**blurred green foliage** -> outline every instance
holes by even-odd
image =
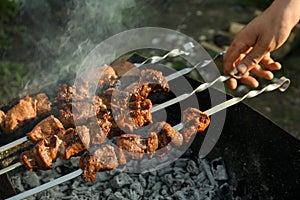
[[[265,9],[274,1],[272,0],[232,0],[232,3],[238,4],[244,7],[254,7],[259,8],[264,10]]]
[[[18,6],[16,2],[11,0],[1,0],[0,3],[0,50],[4,50],[10,48],[11,44],[13,40],[11,36],[17,33],[22,31],[23,29],[22,27],[14,25],[12,27],[11,22],[15,20],[19,12]]]
[[[16,1],[10,0],[0,0],[0,51],[1,55],[0,66],[0,84],[1,88],[0,93],[0,103],[2,103],[17,95],[19,90],[24,84],[22,78],[27,72],[23,64],[13,61],[5,57],[6,51],[10,50],[15,43],[22,41],[22,34],[25,30],[23,26],[18,25],[17,21],[18,19],[20,9]]]
[[[21,87],[25,85],[23,81],[23,76],[27,75],[27,70],[24,65],[19,63],[8,61],[0,61],[0,83],[1,87],[0,94],[0,103],[4,103],[10,99],[10,98],[18,96],[19,91]]]

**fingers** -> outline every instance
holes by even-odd
[[[268,48],[264,45],[260,44],[263,42],[258,42],[253,48],[239,63],[237,67],[237,69],[240,75],[242,75],[258,66],[261,61],[268,53]],[[267,62],[271,62],[270,60],[266,60]]]
[[[256,76],[260,78],[266,79],[268,80],[272,80],[274,76],[273,73],[267,70],[262,69],[260,65],[256,65],[251,71],[251,73],[252,73]]]
[[[261,61],[261,62],[265,67],[267,69],[272,71],[275,70],[280,70],[281,68],[281,64],[277,62],[276,62],[270,57],[270,53],[268,53]]]
[[[247,76],[240,79],[240,81],[241,83],[249,86],[255,88],[257,88],[259,85],[258,81],[253,77],[251,76]]]
[[[234,78],[229,78],[231,79],[227,80],[227,82],[226,82],[231,90],[235,90],[237,87],[237,80]]]
[[[236,39],[232,42],[230,47],[228,49],[224,57],[224,64],[223,62],[224,68],[224,73],[227,74],[233,75],[233,71],[236,66],[236,62],[237,63],[243,58],[240,56],[244,56],[245,54],[249,49],[251,45],[247,44],[247,42],[237,42],[240,41],[246,41],[242,39],[239,39],[237,36]]]

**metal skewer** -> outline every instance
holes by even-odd
[[[187,98],[194,94],[195,92],[199,92],[203,91],[218,82],[223,82],[229,79],[231,77],[227,76],[220,76],[215,80],[210,83],[204,83],[198,87],[194,93],[189,95],[185,94],[181,95],[174,99],[157,106],[154,107],[151,111],[151,113],[157,111]],[[224,54],[226,52],[225,51],[216,55],[213,59],[207,60],[205,60],[191,68],[186,68],[176,72],[166,77],[166,80],[169,81],[175,79],[188,73],[197,68],[202,68],[206,66],[212,62],[218,57]],[[147,59],[147,60],[140,64],[134,64],[138,67],[148,62],[153,63],[151,64],[156,63],[161,61],[167,58],[168,57],[173,57],[181,55],[188,55],[188,52],[182,51],[178,49],[174,49],[169,52],[163,56],[154,56]],[[1,147],[0,148],[0,152],[2,152],[21,144],[29,140],[27,136],[25,136],[21,138],[5,145]],[[192,43],[188,43],[189,45],[185,44],[190,47],[185,49],[193,48]],[[177,101],[173,103],[172,104],[173,101]]]
[[[273,81],[275,82],[266,86],[260,90],[252,90],[245,94],[244,96],[240,97],[235,97],[222,103],[207,110],[203,112],[208,115],[212,115],[220,111],[238,103],[242,101],[247,98],[252,98],[257,96],[265,92],[270,92],[275,90],[278,89],[282,92],[283,92],[289,87],[290,81],[290,80],[284,77],[279,78],[281,79],[277,79]],[[80,169],[68,174],[49,182],[29,190],[14,196],[10,198],[7,199],[11,200],[22,199],[40,192],[62,183],[69,180],[73,179],[80,175],[83,171]],[[183,124],[182,123],[175,125],[173,128],[178,131],[182,129],[183,128]]]

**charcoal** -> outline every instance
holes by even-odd
[[[109,195],[108,200],[117,200],[124,199],[125,200],[125,199],[121,193],[120,192],[116,192],[114,193]]]
[[[139,195],[135,192],[137,191],[134,191],[130,190],[130,194],[128,198],[131,199],[139,199]]]
[[[166,167],[159,169],[158,172],[157,171],[159,177],[161,177],[166,174],[170,173],[173,169],[170,167]]]
[[[206,177],[205,172],[200,172],[198,175],[192,176],[192,178],[195,182],[200,184],[201,183],[205,180],[206,180]]]
[[[30,188],[36,187],[40,185],[40,180],[36,173],[34,172],[32,172],[26,171],[26,174],[24,179],[23,179],[27,185],[29,185]]]
[[[143,194],[143,188],[140,182],[134,182],[130,185],[130,189],[136,192],[137,194],[142,196]]]
[[[206,173],[206,176],[207,174],[209,180],[212,186],[213,184],[214,186],[217,185],[217,184],[214,178],[210,169],[210,167],[207,161],[205,160],[201,160],[201,163],[203,168]]]
[[[111,186],[114,188],[122,188],[123,186],[131,184],[133,182],[131,178],[128,174],[124,173],[120,173],[120,174],[114,177],[110,182]]]
[[[157,182],[152,188],[152,191],[153,189],[156,193],[157,192],[161,189],[162,183],[161,182]]]
[[[228,176],[226,180],[226,169],[223,161],[219,158],[209,162],[204,159],[199,159],[195,160],[184,158],[179,158],[174,162],[157,170],[153,170],[138,174],[131,174],[123,172],[119,169],[98,173],[95,183],[85,183],[80,176],[72,181],[69,181],[36,195],[30,199],[96,199],[158,199],[207,199],[237,199],[239,198],[234,196],[234,187],[227,183]],[[68,172],[77,169],[79,157],[72,157],[70,162],[65,162],[58,160],[59,164],[54,164],[54,170],[50,170],[34,172],[24,172],[20,179],[13,178],[11,182],[15,183],[16,191],[23,191],[40,184],[39,182],[44,183],[55,179]],[[24,180],[30,177],[36,181],[29,184]],[[155,163],[151,163],[156,168]],[[23,181],[20,185],[21,180]]]
[[[12,185],[14,185],[16,192],[23,192],[25,190],[22,184],[20,176],[12,176],[11,179]]]
[[[174,167],[185,168],[187,164],[187,162],[190,160],[188,159],[179,159],[174,162]]]
[[[148,187],[146,188],[151,189],[149,188],[153,189],[152,188],[156,182],[155,178],[156,179],[154,176],[149,176],[148,179]]]
[[[163,185],[160,191],[160,193],[163,197],[164,196],[168,193],[167,192],[168,189],[166,185]]]
[[[112,189],[111,188],[107,188],[103,193],[104,197],[108,197],[111,193],[112,195]]]
[[[96,182],[98,181],[102,182],[110,180],[111,176],[110,176],[106,173],[102,172],[104,173],[97,173]]]
[[[171,174],[166,174],[161,178],[162,182],[164,182],[169,188],[173,183],[173,178]]]
[[[194,174],[198,174],[199,173],[199,169],[197,165],[193,160],[189,160],[187,166],[187,171],[190,173],[194,175]]]
[[[182,191],[178,191],[173,194],[173,198],[177,199],[178,200],[186,200],[187,199]]]
[[[191,187],[195,187],[196,185],[196,184],[191,178],[187,178],[189,179],[186,179],[185,183]]]
[[[140,173],[138,177],[140,184],[141,182],[141,186],[144,188],[148,187],[147,186],[147,183],[145,178],[144,178]]]
[[[216,180],[220,181],[224,181],[228,180],[228,176],[226,171],[224,161],[223,162],[222,158],[217,158],[211,161],[211,167],[212,173],[215,179]]]

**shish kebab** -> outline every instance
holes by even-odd
[[[63,137],[70,134],[64,134],[64,128],[61,122],[53,116],[49,116],[49,117],[43,120],[38,124],[36,126],[27,136],[33,141],[37,141],[46,137],[46,136],[53,135],[56,131],[58,135],[63,135]],[[169,87],[165,79],[162,75],[163,74],[153,70],[142,70],[140,79],[144,81],[144,82],[149,84],[153,91],[157,90],[163,90],[168,91]],[[141,100],[141,99],[145,99],[150,91],[151,90],[147,89],[148,86],[143,86],[141,91],[142,95],[137,96],[136,91],[135,92],[134,98]],[[65,89],[64,85],[59,88],[63,91],[59,92],[58,101],[63,98],[63,101],[69,101],[70,95],[71,94],[65,93]],[[64,157],[67,159],[74,153],[69,149],[65,149]],[[151,86],[148,82],[153,82],[152,79],[159,80],[158,84],[161,88],[161,89],[157,86]],[[11,170],[21,164],[16,164],[0,171],[3,173],[9,169]],[[27,166],[31,166],[30,161],[29,162],[25,154],[22,159]],[[64,125],[68,124],[71,120],[67,116],[65,121],[64,117],[63,119]],[[71,133],[75,138],[76,136],[73,130],[67,131],[65,132]],[[108,67],[108,70],[112,71],[112,67]],[[84,134],[84,133],[88,131],[78,131]],[[143,123],[139,123],[139,127],[143,125]],[[42,142],[50,143],[52,143],[48,141],[44,141]],[[101,103],[98,102],[98,109]],[[58,141],[58,138],[54,138],[55,141]],[[117,103],[118,107],[122,104]],[[107,109],[102,107],[100,110]],[[83,150],[82,144],[80,149]],[[102,143],[103,139],[99,142]],[[62,101],[61,104],[65,104]],[[113,104],[112,102],[107,104]],[[101,113],[103,118],[103,113]],[[105,134],[104,138],[107,136]],[[94,139],[94,137],[91,138]],[[103,122],[102,125],[103,127]],[[94,132],[96,131],[91,131]],[[39,167],[42,168],[44,167]]]
[[[178,97],[163,104],[156,107],[152,110],[150,111],[154,112],[165,107],[169,105],[171,105],[180,101],[187,98],[196,92],[200,90],[201,92],[204,87],[204,89],[207,88],[208,84],[203,84],[205,85],[202,85],[195,90],[191,93],[189,94],[185,94]],[[12,169],[18,166],[19,166],[18,163],[9,167],[11,168],[9,169]],[[4,174],[5,171],[6,170],[2,170]],[[217,78],[216,82],[218,80]],[[33,138],[32,138],[33,140],[35,139]]]
[[[224,109],[224,106],[230,106],[246,98],[251,98],[265,91],[269,91],[274,90],[275,86],[281,90],[285,90],[288,86],[289,80],[285,78],[282,78],[275,83],[267,86],[261,90],[259,91],[251,91],[247,94],[241,98],[237,97],[223,103],[219,105],[214,107],[214,109],[211,109],[205,112],[209,115],[213,114],[213,112],[217,112],[214,110],[218,109],[220,110]],[[2,170],[2,173],[6,172],[20,165],[19,163],[18,165],[14,165]],[[71,155],[72,157],[72,150],[70,154],[70,152],[66,151],[66,159],[68,159]],[[178,124],[180,125],[175,126],[176,130],[180,130],[182,128],[182,124]],[[71,134],[72,132],[74,137],[74,131],[71,131]],[[82,151],[84,148],[85,147],[81,147]],[[186,142],[190,139],[185,139],[187,140]],[[184,137],[187,138],[187,136]],[[103,142],[102,140],[101,144]]]
[[[278,89],[283,92],[284,91],[288,88],[290,81],[290,80],[284,77],[274,81],[274,84],[270,84],[260,90],[253,90],[241,97],[235,97],[206,111],[204,113],[212,115],[213,114],[242,101],[247,98],[252,98],[264,92],[269,92]],[[57,185],[72,179],[75,178],[83,173],[83,169],[79,169],[75,171],[61,177],[49,182],[29,190],[9,198],[9,200],[25,198]],[[174,129],[178,130],[182,128],[182,123],[175,126],[174,125]]]
[[[220,76],[210,83],[204,83],[194,90],[193,93],[188,94],[184,94],[180,96],[179,96],[175,99],[168,101],[160,105],[158,105],[152,108],[154,112],[164,108],[182,100],[186,99],[195,93],[203,91],[214,85],[215,83],[219,82],[223,82],[229,79],[231,77],[229,76]],[[212,62],[218,57],[224,55],[225,51],[218,54],[212,59],[203,61],[191,68],[185,68],[170,75],[166,77],[166,81],[170,81],[188,73],[197,68],[202,68],[206,66]],[[161,61],[169,57],[175,57],[181,55],[188,55],[188,52],[183,51],[178,49],[174,49],[169,52],[163,56],[154,56],[149,58],[142,63],[140,64],[134,64],[139,67],[147,63],[155,64],[156,63]],[[25,136],[1,147],[0,148],[0,152],[2,152],[13,147],[18,145],[28,140],[28,138],[29,137]],[[193,48],[192,44],[190,43],[189,43],[185,45],[189,47],[185,49]],[[44,105],[47,101],[49,107],[50,103],[47,98],[46,100],[43,100]],[[3,118],[4,114],[1,110],[0,113],[0,118]]]

